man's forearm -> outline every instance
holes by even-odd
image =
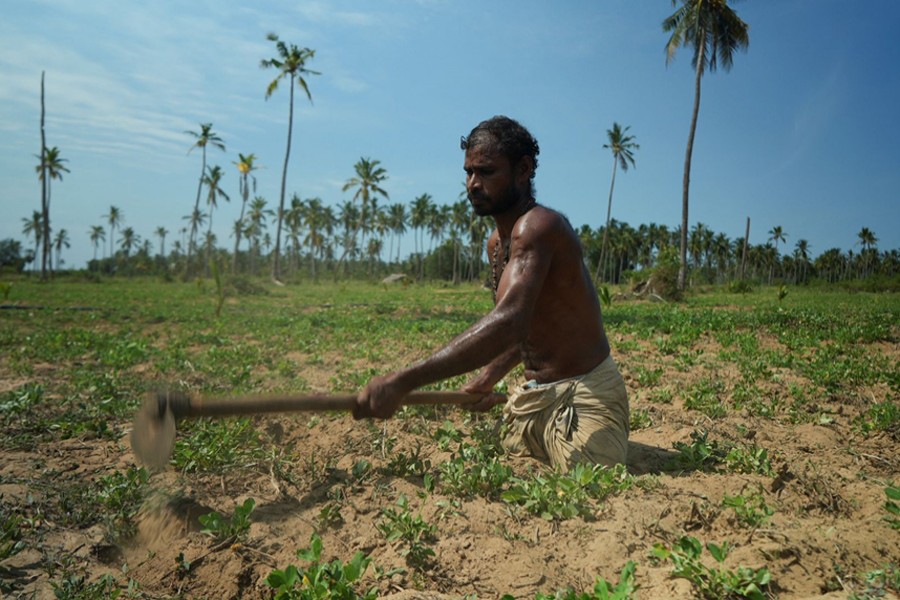
[[[518,349],[520,341],[514,332],[520,330],[502,314],[495,311],[471,327],[433,355],[398,372],[397,377],[412,389],[437,381],[463,374],[502,359],[504,365],[518,355]],[[507,371],[517,364],[516,360],[508,367]]]

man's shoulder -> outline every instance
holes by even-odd
[[[541,204],[537,204],[531,211],[525,215],[528,219],[523,219],[523,224],[530,228],[535,227],[547,233],[561,233],[568,234],[573,232],[571,224],[567,217],[559,211]]]

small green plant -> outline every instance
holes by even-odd
[[[891,527],[896,530],[900,530],[900,503],[900,486],[889,484],[884,491],[887,498],[884,507],[888,514],[884,519],[888,522]]]
[[[652,552],[654,557],[658,559],[671,561],[674,567],[672,572],[673,576],[686,579],[692,583],[699,596],[706,600],[729,600],[735,598],[747,598],[753,600],[765,600],[767,589],[771,581],[771,575],[766,567],[755,569],[741,566],[734,570],[718,567],[708,567],[700,559],[703,549],[701,542],[690,536],[683,536],[671,549],[659,543],[655,544]],[[723,564],[730,550],[730,544],[726,542],[722,544],[707,543],[706,548],[719,566]]]
[[[217,260],[212,259],[210,262],[210,268],[213,275],[216,288],[216,300],[215,315],[218,319],[225,301],[225,290],[222,278],[220,272],[219,265]]]
[[[199,517],[202,527],[201,532],[211,535],[218,542],[229,540],[239,541],[247,538],[250,527],[250,516],[255,506],[254,498],[249,498],[241,505],[236,507],[231,519],[227,519],[215,511]]]
[[[640,386],[645,388],[656,386],[659,382],[664,372],[663,368],[658,368],[650,369],[642,365],[638,365],[635,369],[635,377]]]
[[[528,512],[550,521],[558,521],[570,519],[577,516],[588,517],[593,513],[592,501],[599,501],[614,493],[626,489],[632,485],[633,479],[622,464],[609,468],[598,465],[579,464],[567,473],[552,471],[529,479],[513,478],[510,487],[501,494],[502,501],[522,506]]]
[[[779,288],[777,296],[779,302],[783,301],[787,296],[788,294],[788,290],[786,286],[782,284]]]
[[[692,443],[675,442],[673,445],[679,454],[666,466],[670,469],[687,471],[700,470],[707,470],[722,462],[725,457],[725,453],[717,441],[708,441],[708,431],[695,431],[691,433]]]
[[[687,390],[684,402],[685,408],[696,410],[704,414],[713,419],[724,417],[727,413],[727,409],[720,396],[724,386],[720,380],[704,379]]]
[[[383,473],[399,477],[408,477],[410,476],[421,477],[432,470],[432,466],[431,461],[421,456],[421,445],[417,444],[415,450],[409,453],[401,452],[394,453],[388,463],[382,470]]]
[[[871,406],[854,420],[854,424],[857,429],[867,436],[873,433],[881,432],[885,432],[892,436],[896,441],[900,441],[900,405],[890,399],[882,403],[876,403]]]
[[[741,525],[755,530],[767,523],[774,513],[774,509],[766,504],[764,495],[761,487],[755,490],[745,491],[735,496],[725,495],[721,504],[734,510],[736,520]]]
[[[25,543],[22,539],[23,535],[20,526],[22,519],[20,516],[8,510],[8,505],[4,503],[1,495],[0,498],[0,592],[10,590],[5,582],[8,569],[1,563],[6,559],[15,555],[22,551],[25,547]]]
[[[746,447],[736,446],[729,450],[725,457],[724,461],[728,470],[732,472],[773,476],[775,473],[766,449],[755,446]]]
[[[377,596],[377,588],[372,588],[361,594],[357,591],[356,586],[370,564],[371,559],[358,550],[346,564],[336,559],[330,563],[321,561],[323,546],[321,538],[314,532],[310,540],[309,548],[305,550],[297,550],[297,557],[309,564],[305,567],[290,565],[282,570],[273,570],[268,576],[265,583],[275,590],[273,600],[375,600]]]
[[[603,307],[609,309],[612,304],[612,295],[610,291],[609,287],[604,285],[598,289],[598,294],[599,298],[602,303]]]
[[[8,301],[12,290],[13,285],[12,282],[2,282],[0,285],[0,294],[2,294],[4,302]]]
[[[620,574],[618,583],[614,585],[601,577],[597,577],[592,591],[579,593],[572,589],[561,590],[552,595],[540,593],[536,593],[535,600],[631,600],[635,598],[635,593],[639,586],[635,584],[634,575],[636,566],[633,561],[627,561]],[[513,596],[505,595],[500,600],[513,600]]]
[[[55,597],[60,600],[115,600],[121,595],[122,591],[117,580],[109,574],[105,574],[93,583],[88,583],[85,575],[66,571],[59,580],[50,582]]]
[[[106,509],[105,514],[110,537],[115,540],[133,535],[136,529],[134,519],[147,493],[146,485],[149,479],[149,473],[146,469],[130,467],[124,472],[115,472],[100,479],[99,484],[98,498]]]
[[[900,568],[892,564],[890,564],[878,569],[863,574],[865,587],[860,593],[854,592],[849,595],[847,600],[873,600],[891,597],[886,594],[891,591],[895,594],[900,593]]]
[[[631,431],[637,431],[637,430],[649,428],[653,423],[652,417],[647,409],[635,409],[630,412],[629,426]]]
[[[435,555],[434,551],[428,544],[434,541],[437,531],[437,527],[424,521],[420,514],[413,515],[409,506],[409,500],[405,495],[401,495],[396,504],[397,509],[387,508],[381,510],[382,519],[377,525],[378,530],[383,534],[388,542],[400,541],[404,545],[399,554],[405,557],[410,565],[417,568],[425,567]]]

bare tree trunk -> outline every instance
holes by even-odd
[[[44,73],[42,70],[41,85],[41,115],[40,119],[41,149],[39,154],[41,163],[41,195],[42,233],[41,266],[41,279],[46,279],[48,267],[48,257],[50,245],[49,202],[48,175],[46,161],[45,115]]]
[[[745,234],[743,242],[742,254],[741,258],[739,278],[740,280],[744,279],[746,260],[747,260],[748,246],[748,242],[750,230],[750,217],[747,217]]]
[[[602,272],[604,268],[604,259],[606,258],[608,237],[611,217],[611,206],[618,160],[614,153],[614,162],[608,201],[608,207],[605,224],[604,233],[602,240],[600,257],[595,278],[598,282],[601,280]]]

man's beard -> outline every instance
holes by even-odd
[[[495,200],[482,192],[469,193],[468,197],[470,202],[476,215],[481,217],[498,215],[507,211],[516,205],[520,200],[522,195],[515,182],[511,182],[501,196]],[[481,201],[479,205],[472,203],[473,200]]]

